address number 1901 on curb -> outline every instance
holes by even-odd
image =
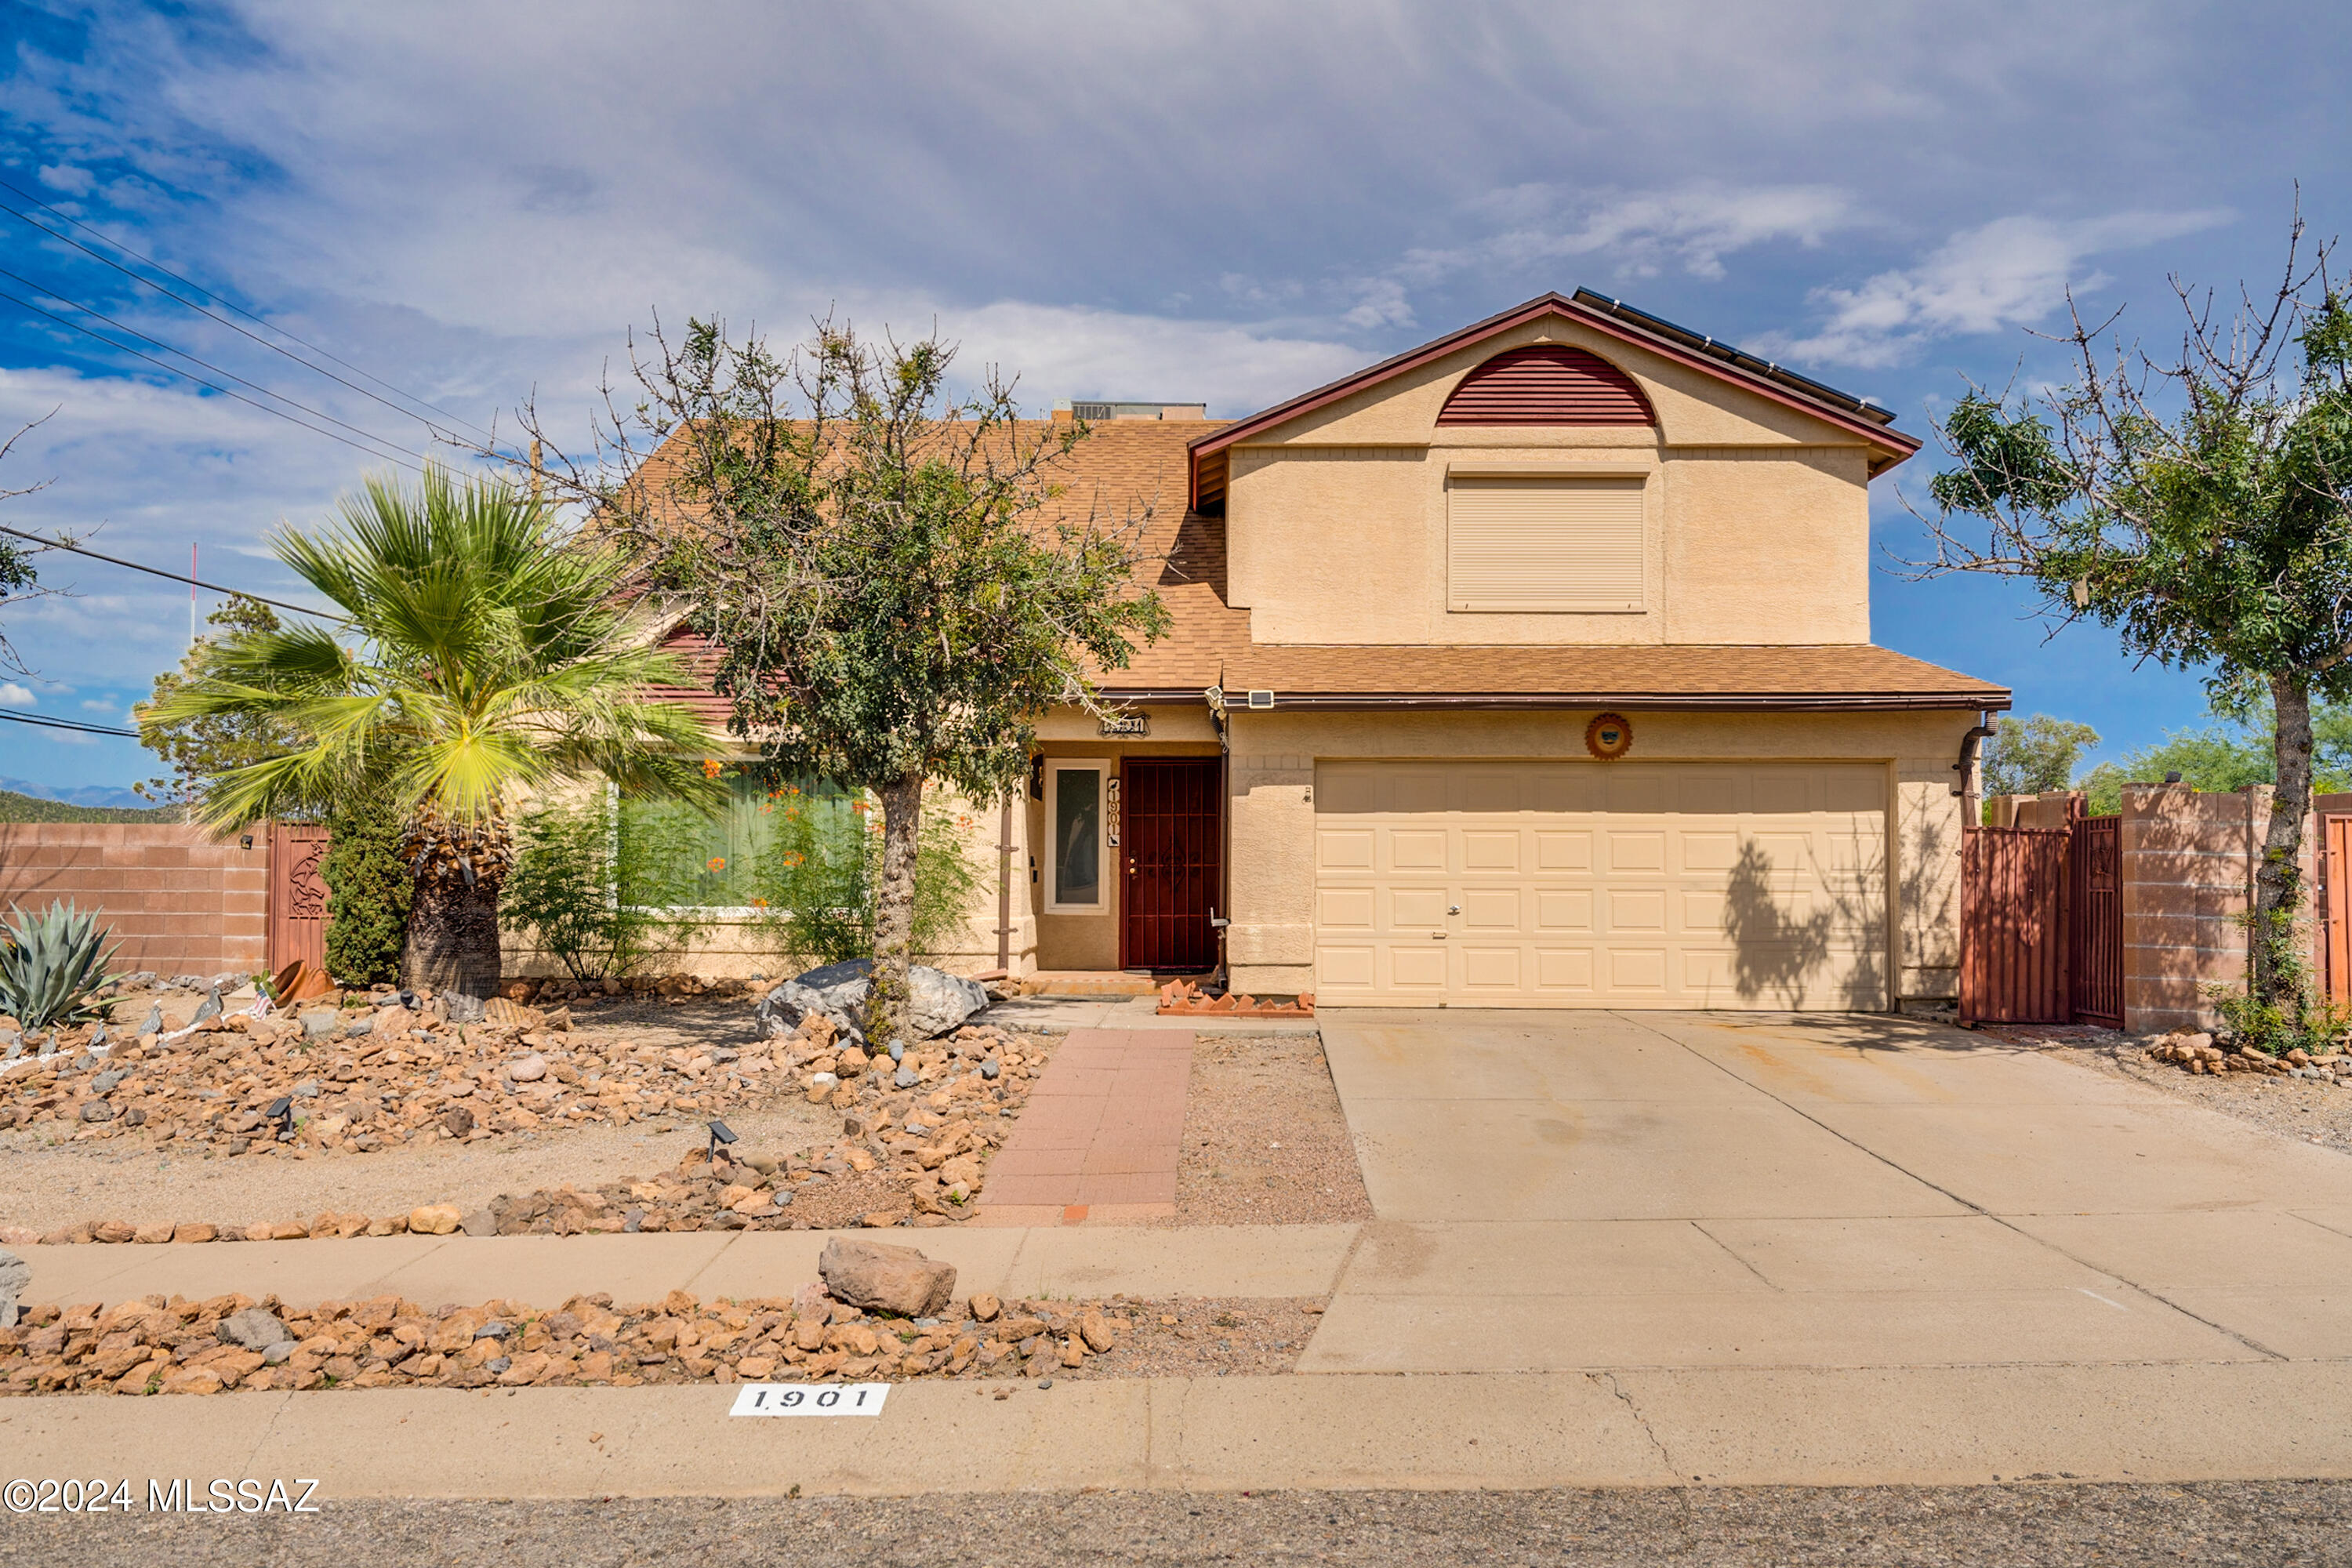
[[[841,1385],[754,1384],[741,1385],[730,1413],[734,1416],[879,1416],[891,1385],[875,1383]]]

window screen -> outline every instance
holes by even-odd
[[[1449,482],[1448,603],[1453,611],[1623,612],[1644,608],[1643,481],[1638,478],[1580,479],[1454,477]]]

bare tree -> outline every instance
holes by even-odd
[[[2069,299],[2071,331],[2047,337],[2068,347],[2075,367],[2065,385],[2029,398],[1972,386],[1937,429],[1956,466],[1931,481],[1933,558],[1906,563],[1917,577],[1968,572],[2027,580],[2042,591],[2042,614],[2059,625],[2088,619],[2117,630],[2128,653],[2172,667],[2206,669],[2218,696],[2266,694],[2275,713],[2276,792],[2255,885],[2252,974],[2241,1024],[2257,1041],[2290,1041],[2303,1033],[2304,969],[2294,929],[2304,896],[2298,858],[2311,793],[2314,700],[2352,697],[2352,305],[2329,276],[2329,245],[2306,255],[2298,210],[2278,283],[2219,310],[2214,295],[2172,280],[2185,318],[2179,352],[2156,358],[2115,331],[2121,311],[2092,324]]]

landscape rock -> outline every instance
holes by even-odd
[[[811,1016],[823,1017],[855,1045],[864,1045],[864,1005],[870,986],[871,961],[860,958],[810,970],[772,989],[756,1009],[766,1036],[791,1034]],[[909,967],[908,1026],[918,1038],[933,1038],[955,1029],[990,1005],[985,990],[977,984],[924,964]]]
[[[292,1342],[294,1337],[275,1313],[256,1305],[223,1318],[215,1330],[224,1343],[234,1344],[248,1350],[267,1352],[275,1345]]]
[[[538,1082],[547,1076],[548,1065],[544,1058],[535,1052],[509,1063],[505,1069],[506,1076],[513,1082],[527,1083]]]
[[[460,1227],[464,1215],[457,1205],[433,1205],[419,1206],[408,1215],[407,1231],[412,1234],[438,1235],[451,1235]]]
[[[944,1310],[951,1298],[957,1272],[952,1266],[928,1258],[916,1249],[837,1237],[829,1242],[819,1258],[819,1272],[833,1298],[855,1306],[908,1318],[933,1316]]]
[[[0,1328],[14,1327],[19,1320],[21,1297],[30,1285],[32,1270],[24,1259],[13,1251],[0,1249]]]

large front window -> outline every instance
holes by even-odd
[[[726,771],[727,800],[714,816],[678,803],[623,802],[618,818],[624,858],[647,862],[640,884],[665,889],[664,901],[673,907],[757,914],[789,900],[789,889],[814,862],[857,860],[859,839],[871,818],[866,797],[805,779],[779,780],[754,765],[730,764]]]

